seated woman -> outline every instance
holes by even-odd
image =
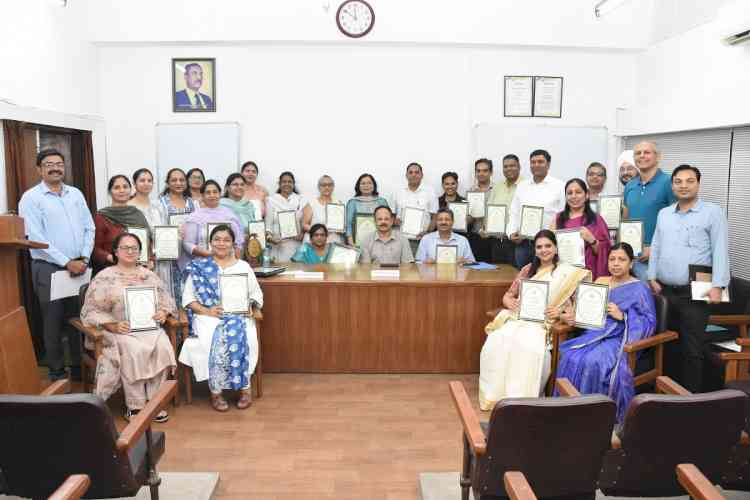
[[[114,263],[113,242],[116,237],[124,232],[128,226],[135,226],[149,228],[147,220],[143,213],[137,208],[128,204],[132,190],[132,186],[129,179],[123,175],[115,175],[109,180],[108,191],[112,201],[111,206],[100,209],[95,216],[94,220],[96,229],[95,234],[95,241],[92,256],[93,270],[95,274]]]
[[[609,231],[606,223],[603,218],[591,209],[588,196],[588,189],[584,181],[575,177],[565,184],[566,205],[564,211],[558,213],[551,223],[551,230],[580,228],[580,232],[585,245],[585,264],[587,269],[591,270],[594,279],[608,274],[607,267],[607,258],[609,253],[610,243]]]
[[[358,179],[355,184],[355,196],[348,201],[346,205],[346,238],[347,242],[350,246],[354,246],[354,220],[357,213],[374,213],[375,209],[380,206],[389,206],[387,200],[378,195],[377,184],[372,174],[364,173]]]
[[[207,380],[211,394],[211,402],[214,409],[222,413],[230,408],[222,394],[223,390],[239,391],[238,409],[245,409],[251,405],[250,378],[255,369],[258,358],[258,344],[254,318],[224,312],[221,306],[219,290],[219,276],[225,274],[246,274],[254,314],[263,306],[263,294],[252,269],[248,263],[235,257],[234,251],[236,236],[233,229],[227,225],[219,225],[209,234],[213,252],[212,256],[194,259],[187,267],[182,303],[187,310],[191,337],[186,338],[179,357],[181,363],[192,367],[197,381]]]
[[[570,307],[570,299],[580,282],[590,278],[590,271],[559,262],[556,239],[553,231],[541,230],[534,238],[535,257],[532,262],[521,269],[502,301],[504,307],[485,328],[488,335],[480,355],[479,400],[481,410],[491,410],[499,399],[510,397],[538,397],[549,375],[551,358],[548,331],[552,322],[560,318],[561,312]],[[518,319],[520,283],[524,278],[550,282],[548,306],[545,312],[547,320],[544,324]]]
[[[230,224],[236,237],[236,255],[239,259],[244,241],[244,232],[238,216],[229,208],[220,205],[221,188],[215,180],[208,180],[202,185],[203,205],[199,209],[189,215],[185,224],[185,236],[183,242],[183,247],[186,252],[194,257],[208,257],[212,254],[208,244],[207,228],[209,223],[226,223]]]
[[[624,345],[653,335],[656,324],[655,304],[649,286],[633,276],[631,270],[634,259],[632,247],[626,243],[618,243],[610,251],[608,262],[610,277],[600,277],[596,283],[608,284],[610,288],[607,320],[603,329],[587,329],[578,337],[568,340],[560,345],[560,359],[556,377],[566,377],[584,394],[600,393],[607,395],[617,403],[617,420],[620,424],[634,394],[633,377],[624,349]],[[562,315],[562,319],[571,324],[575,320],[570,312]]]
[[[131,332],[126,316],[123,288],[131,286],[146,286],[155,287],[157,292],[158,310],[153,319],[162,324],[169,314],[175,313],[175,305],[167,287],[153,272],[136,264],[141,248],[140,240],[132,234],[123,233],[116,237],[112,245],[114,265],[101,271],[90,283],[81,312],[81,320],[86,325],[101,329],[105,337],[102,355],[97,361],[95,394],[107,400],[122,384],[126,402],[125,420],[129,419],[143,408],[148,400],[157,392],[169,373],[176,365],[173,348],[165,332],[161,329],[155,332]],[[167,411],[161,411],[156,418],[156,422],[165,422],[168,418]]]
[[[326,263],[328,259],[331,247],[327,243],[328,235],[328,231],[325,225],[319,223],[313,225],[310,229],[310,242],[302,245],[291,258],[291,261],[306,264],[315,264]]]

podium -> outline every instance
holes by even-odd
[[[18,252],[30,249],[40,249],[47,248],[47,244],[26,240],[24,222],[21,217],[14,215],[1,215],[0,220],[0,394],[40,394],[41,383],[29,328],[24,307],[21,304],[21,294],[19,285],[18,262]]]

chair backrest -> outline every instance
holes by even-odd
[[[653,294],[655,304],[656,322],[656,326],[655,333],[661,333],[667,330],[668,318],[668,303],[666,299],[663,295],[659,294]]]
[[[79,309],[83,307],[85,300],[86,295],[89,285],[89,283],[87,283],[82,285],[79,289]]]
[[[675,475],[676,465],[683,463],[693,463],[715,484],[719,483],[727,465],[732,447],[738,443],[745,424],[747,397],[743,392],[735,390],[723,390],[685,396],[650,394],[640,394],[633,399],[626,413],[622,436],[622,449],[608,452],[600,481],[600,488],[606,495],[627,496],[670,496],[685,494]]]
[[[0,396],[0,472],[8,494],[34,498],[46,498],[71,474],[87,474],[91,479],[92,486],[87,495],[96,498],[125,497],[135,495],[140,486],[135,480],[127,454],[116,449],[117,432],[110,412],[103,400],[91,394],[72,394],[59,396],[30,396],[8,395]]]
[[[0,394],[38,394],[42,390],[39,370],[37,364],[25,310],[22,306],[14,310],[0,318]]]
[[[615,403],[607,397],[600,395],[588,395],[579,397],[553,398],[510,398],[498,402],[492,413],[487,434],[487,452],[481,456],[476,468],[473,482],[476,491],[482,495],[507,497],[503,482],[503,474],[508,471],[519,471],[524,474],[538,497],[594,496],[598,477],[605,451],[610,447],[611,433],[615,419]]]

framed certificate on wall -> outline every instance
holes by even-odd
[[[529,117],[533,116],[533,76],[504,76],[504,96],[503,115],[506,117]]]

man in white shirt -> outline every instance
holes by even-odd
[[[542,229],[549,228],[552,221],[556,214],[564,209],[565,203],[564,183],[558,179],[548,175],[552,156],[545,150],[539,149],[533,151],[530,155],[530,167],[532,178],[524,180],[519,183],[511,204],[508,231],[511,240],[515,245],[515,267],[520,268],[532,261],[532,249],[531,240],[523,239],[519,233],[521,222],[521,209],[524,205],[544,207]]]
[[[407,167],[406,171],[407,187],[400,189],[395,193],[394,202],[394,206],[396,210],[396,225],[401,226],[405,208],[410,207],[418,208],[425,211],[422,222],[422,229],[415,239],[410,239],[410,243],[413,253],[416,252],[420,240],[424,234],[434,229],[435,225],[435,215],[438,210],[438,199],[432,187],[421,183],[423,176],[422,166],[412,161]]]

